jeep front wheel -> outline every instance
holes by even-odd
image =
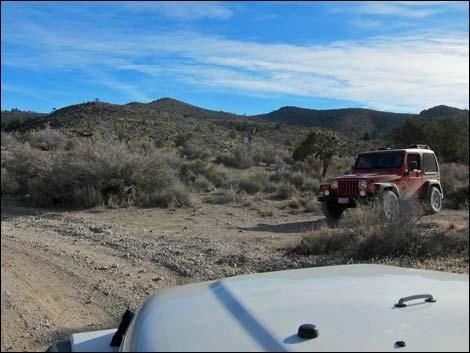
[[[339,219],[344,211],[344,207],[337,204],[332,203],[328,202],[322,202],[321,205],[323,213],[327,219],[334,220]]]
[[[432,214],[434,214],[439,213],[442,207],[442,202],[443,198],[442,194],[437,187],[431,187],[431,189],[428,194],[428,197],[426,201],[426,205],[427,213]]]
[[[400,205],[398,197],[394,192],[390,190],[387,190],[383,193],[382,198],[383,210],[385,215],[387,219],[391,219],[397,216],[399,212]]]

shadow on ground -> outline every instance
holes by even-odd
[[[327,225],[326,219],[318,219],[320,220],[306,221],[297,222],[278,224],[267,224],[261,223],[253,227],[238,227],[239,230],[248,231],[268,232],[279,233],[301,233],[316,230],[323,226]]]

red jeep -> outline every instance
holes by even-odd
[[[383,149],[359,154],[350,174],[343,175],[332,179],[330,183],[321,185],[318,199],[322,204],[322,210],[327,218],[339,218],[343,212],[345,208],[356,207],[358,203],[381,199],[387,217],[391,217],[399,206],[399,200],[411,197],[415,197],[423,201],[426,209],[431,213],[438,213],[442,206],[443,193],[440,181],[440,173],[437,159],[433,151],[426,145],[417,145],[402,149]]]

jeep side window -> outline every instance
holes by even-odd
[[[421,159],[419,154],[408,154],[407,159],[407,170],[410,171],[415,170],[413,169],[421,170]],[[411,163],[414,162],[416,162],[417,167],[416,168],[411,165],[415,163]]]
[[[436,159],[434,154],[430,153],[425,153],[424,155],[423,153],[424,171],[427,174],[437,173],[438,172],[438,168]]]

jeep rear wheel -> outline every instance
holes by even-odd
[[[442,202],[443,198],[442,194],[438,188],[436,187],[431,187],[430,191],[429,191],[427,200],[426,201],[426,207],[427,213],[432,214],[434,214],[439,213],[442,207]]]
[[[322,202],[321,205],[323,213],[327,219],[334,220],[339,219],[344,211],[344,207],[337,204],[332,203],[328,202]]]
[[[385,215],[387,219],[391,219],[397,216],[399,212],[400,206],[399,200],[397,195],[392,191],[391,190],[387,190],[383,192],[382,200],[383,210]]]

